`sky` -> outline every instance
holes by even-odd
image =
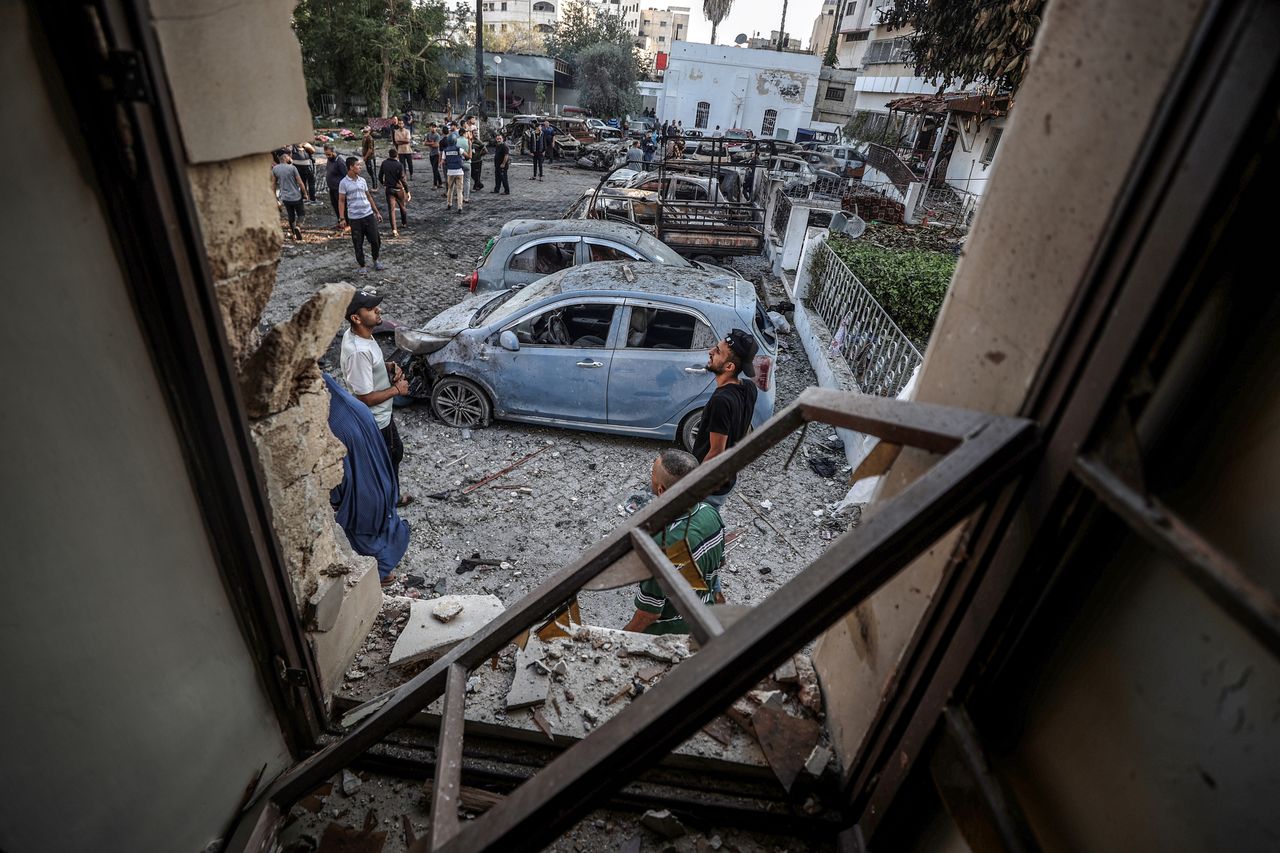
[[[732,44],[735,37],[742,32],[749,36],[757,33],[766,38],[770,31],[778,28],[782,17],[782,0],[734,0],[732,8],[717,30],[717,43]],[[802,47],[807,48],[814,21],[822,5],[822,0],[788,0],[786,30],[791,37],[800,39]],[[684,2],[669,0],[642,0],[641,8],[666,8],[670,6],[686,6],[690,8],[690,41],[710,42],[711,24],[702,14],[702,0],[688,0]]]

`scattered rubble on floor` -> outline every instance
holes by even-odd
[[[641,825],[667,839],[675,839],[684,836],[687,831],[681,822],[667,809],[651,810],[645,812],[641,819]]]
[[[459,595],[450,597],[462,608],[446,622],[441,622],[435,614],[439,599],[412,600],[410,604],[409,616],[391,652],[389,663],[394,666],[436,657],[477,632],[505,609],[500,599],[493,595]]]
[[[784,709],[776,696],[755,710],[751,717],[752,728],[771,767],[785,790],[791,792],[796,779],[804,769],[822,734],[821,726],[815,720],[793,716]]]
[[[360,778],[348,769],[344,769],[341,774],[340,786],[342,791],[346,796],[350,796],[356,793],[361,786],[362,782]]]
[[[546,651],[541,640],[535,635],[530,635],[525,647],[517,651],[515,662],[515,674],[506,698],[505,706],[507,710],[517,710],[546,702],[550,691],[552,669],[544,661]]]

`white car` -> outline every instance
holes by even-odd
[[[621,138],[621,129],[612,127],[602,120],[597,118],[588,118],[586,121],[587,128],[600,140],[615,138]]]

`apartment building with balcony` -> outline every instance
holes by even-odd
[[[690,20],[690,7],[673,6],[666,9],[646,8],[640,12],[640,21],[636,44],[651,57],[656,59],[657,53],[670,53],[672,45],[676,40],[687,40]]]

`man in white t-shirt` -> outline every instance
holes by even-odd
[[[347,309],[348,329],[343,333],[339,363],[345,383],[354,396],[369,407],[386,444],[395,473],[398,490],[400,464],[403,457],[403,446],[393,418],[393,398],[408,393],[407,379],[396,363],[385,360],[381,349],[373,337],[373,329],[383,322],[379,305],[384,297],[371,287],[356,291]],[[400,490],[397,506],[402,507],[412,502],[413,497]]]
[[[377,223],[383,219],[374,198],[364,178],[359,176],[363,164],[359,158],[349,156],[346,161],[348,170],[347,175],[340,183],[338,189],[339,219],[350,227],[359,274],[367,274],[364,252],[364,240],[369,240],[375,270],[381,271],[386,268],[379,263],[380,239]]]

